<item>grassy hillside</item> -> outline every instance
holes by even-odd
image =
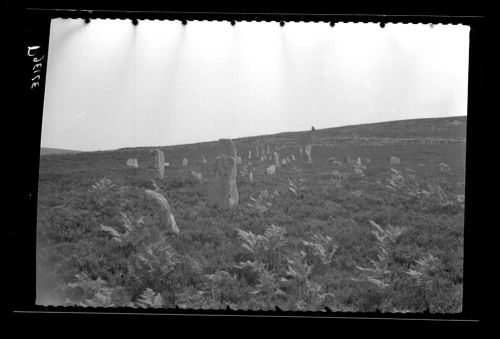
[[[75,303],[99,306],[119,305],[159,307],[218,308],[266,309],[278,306],[283,309],[304,310],[330,309],[340,311],[408,311],[461,312],[462,284],[466,117],[398,121],[238,139],[234,140],[243,162],[238,168],[239,207],[222,212],[207,206],[208,186],[213,175],[213,163],[220,151],[217,142],[161,147],[170,166],[165,169],[165,179],[159,180],[152,166],[153,147],[42,157],[40,163],[38,206],[38,303]],[[156,189],[168,199],[181,234],[170,234],[144,199],[144,189]],[[269,176],[265,170],[272,162],[255,159],[255,146],[277,148],[280,157],[297,158]],[[357,169],[353,163],[333,164],[327,160],[332,157],[343,161],[345,156],[355,159],[360,157],[365,168]],[[122,232],[131,227],[132,239],[121,239],[103,230],[101,224]],[[299,145],[313,144],[311,165],[299,153]],[[125,164],[128,158],[137,158],[140,168],[128,168]],[[401,158],[401,165],[390,165],[390,156]],[[191,170],[202,173],[204,180],[200,181],[191,175]],[[188,167],[181,166],[183,156],[189,159]],[[253,182],[246,174],[252,170]],[[248,160],[249,149],[254,157]],[[203,164],[202,155],[209,161]]]
[[[63,149],[53,148],[41,147],[40,150],[40,155],[46,155],[65,154],[69,154],[80,153],[80,151],[69,150]]]

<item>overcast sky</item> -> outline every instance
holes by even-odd
[[[88,151],[144,146],[162,146],[309,129],[405,119],[466,115],[467,101],[469,26],[387,24],[383,30],[378,24],[337,24],[332,28],[326,23],[287,23],[283,28],[277,23],[237,23],[233,27],[227,22],[189,22],[185,27],[178,21],[140,21],[136,27],[128,20],[93,20],[87,25],[83,20],[53,19],[51,26],[41,146]]]

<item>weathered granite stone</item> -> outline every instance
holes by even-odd
[[[170,227],[174,233],[179,233],[179,229],[177,225],[169,204],[166,198],[161,194],[157,192],[150,190],[146,190],[145,192],[147,199],[146,199],[153,209],[158,212],[161,221],[166,227]]]

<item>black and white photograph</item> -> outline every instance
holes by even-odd
[[[463,289],[466,146],[469,70],[469,26],[462,24],[256,21],[130,20],[52,18],[50,26],[42,118],[36,223],[36,305],[100,308],[215,310],[364,312],[457,314],[463,311]]]

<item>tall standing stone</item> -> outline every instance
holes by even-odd
[[[249,160],[251,160],[252,156],[252,150],[249,150],[248,157]]]
[[[215,175],[210,186],[208,198],[208,205],[221,209],[231,208],[237,206],[239,202],[239,195],[237,185],[237,155],[235,146],[230,139],[220,139],[223,154],[218,157],[215,162]]]
[[[274,163],[277,168],[279,168],[281,165],[279,157],[279,154],[276,152],[274,152],[273,155],[274,159]]]
[[[249,181],[252,182],[253,182],[253,171],[250,171],[249,174]]]
[[[155,151],[154,162],[154,167],[155,169],[158,173],[159,178],[162,179],[164,178],[165,162],[164,152],[159,149],[156,149]]]
[[[312,159],[311,155],[312,151],[312,145],[308,144],[305,148],[305,153],[306,157],[305,158],[308,163],[312,163]]]

